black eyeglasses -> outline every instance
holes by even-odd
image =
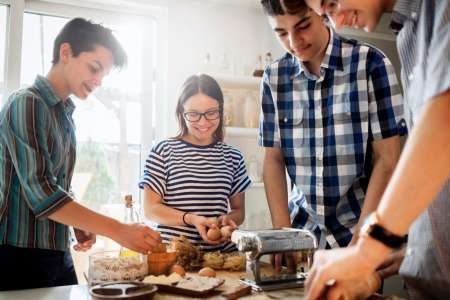
[[[202,116],[207,120],[211,121],[213,120],[217,120],[220,116],[220,110],[211,110],[203,113],[195,112],[186,112],[183,114],[185,119],[190,122],[199,122]]]

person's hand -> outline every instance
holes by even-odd
[[[377,272],[382,279],[384,279],[396,274],[397,274],[400,268],[402,262],[405,256],[406,250],[406,246],[402,247],[404,248],[398,250],[394,252],[378,267]]]
[[[279,273],[282,269],[282,263],[283,257],[284,257],[288,272],[293,273],[295,273],[297,269],[297,264],[299,260],[299,258],[297,252],[287,252],[283,253],[278,253],[271,255],[271,261],[272,265],[274,268],[275,272]]]
[[[218,240],[215,241],[208,239],[207,234],[207,230],[210,228],[219,228],[218,218],[206,218],[206,217],[193,214],[190,214],[187,216],[190,221],[187,222],[190,223],[195,226],[203,240],[209,244],[214,245],[220,244],[224,242],[226,240],[223,237]]]
[[[223,215],[218,218],[218,225],[219,223],[220,227],[227,226],[231,226],[232,230],[238,229],[236,228],[238,227],[237,225],[233,219],[227,215]]]
[[[327,288],[321,299],[328,300],[363,300],[368,298],[378,290],[381,286],[382,281],[380,277],[376,272],[372,272],[368,278],[359,278],[355,280],[350,280],[337,282],[333,285]]]
[[[73,249],[77,251],[81,251],[85,252],[85,251],[89,250],[96,241],[96,235],[92,233],[88,232],[75,228],[74,227],[74,231],[77,242],[78,243],[73,246]]]
[[[368,278],[389,254],[391,250],[379,242],[370,238],[359,238],[357,245],[344,248],[329,250],[320,250],[315,253],[313,266],[309,273],[306,283],[307,299],[312,300],[320,299],[320,298],[332,284],[340,284],[345,281],[354,282],[363,278]]]
[[[121,223],[118,229],[112,239],[119,243],[121,245],[129,249],[139,253],[146,254],[155,246],[161,242],[161,238],[159,232],[155,231],[141,223],[129,224],[125,224]]]

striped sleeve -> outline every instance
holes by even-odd
[[[251,181],[247,173],[244,160],[242,154],[239,153],[239,158],[238,165],[235,172],[233,180],[233,182],[231,190],[231,197],[235,195],[243,192],[250,186],[251,182]]]
[[[6,113],[1,134],[10,155],[11,160],[19,180],[24,192],[26,202],[37,218],[47,216],[68,202],[73,200],[67,191],[57,184],[57,179],[56,174],[52,174],[53,165],[47,145],[49,130],[46,117],[50,115],[50,113],[40,100],[29,94],[16,95],[16,101],[12,101]]]
[[[162,147],[163,143],[160,143],[151,150],[149,155],[146,160],[144,167],[144,173],[141,181],[138,186],[142,189],[146,186],[150,188],[162,198],[164,198],[166,191],[166,168],[165,159],[163,155]]]

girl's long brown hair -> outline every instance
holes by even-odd
[[[191,97],[199,93],[202,93],[214,99],[219,103],[220,117],[219,125],[213,135],[215,140],[223,141],[224,137],[223,105],[223,94],[219,85],[215,79],[208,75],[204,74],[190,76],[184,83],[181,88],[178,99],[176,110],[176,115],[179,125],[179,132],[175,138],[180,139],[188,134],[188,129],[183,115],[184,111],[184,103]]]

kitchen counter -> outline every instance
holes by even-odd
[[[90,300],[91,298],[89,294],[87,285],[74,285],[70,286],[63,286],[59,287],[35,289],[15,291],[0,292],[0,300],[84,300]],[[291,289],[257,293],[240,298],[244,300],[295,299],[300,300],[304,299],[304,292],[302,287],[297,289]],[[238,285],[238,280],[244,276],[246,272],[237,272],[217,271],[217,277],[225,279],[225,283],[217,289],[219,292],[211,296],[203,299],[220,299],[220,291],[224,291]],[[192,299],[194,298],[174,294],[158,293],[152,298],[155,300],[165,300]],[[372,300],[395,299],[390,297],[386,298],[382,297],[371,297]]]
[[[87,285],[74,285],[70,286],[63,286],[59,287],[35,289],[15,291],[0,292],[0,300],[61,300],[65,299],[72,300],[87,300],[91,299],[89,294]],[[239,299],[265,300],[274,299],[303,299],[303,289],[299,288],[300,289],[294,289],[275,291],[268,293],[257,293]],[[245,273],[243,272],[234,272],[218,271],[216,277],[225,279],[225,283],[217,290],[224,291],[238,285],[239,278],[243,277]],[[191,299],[193,298],[172,294],[160,293],[158,292],[153,298],[154,300]],[[220,293],[217,293],[212,296],[204,299],[220,299]]]

